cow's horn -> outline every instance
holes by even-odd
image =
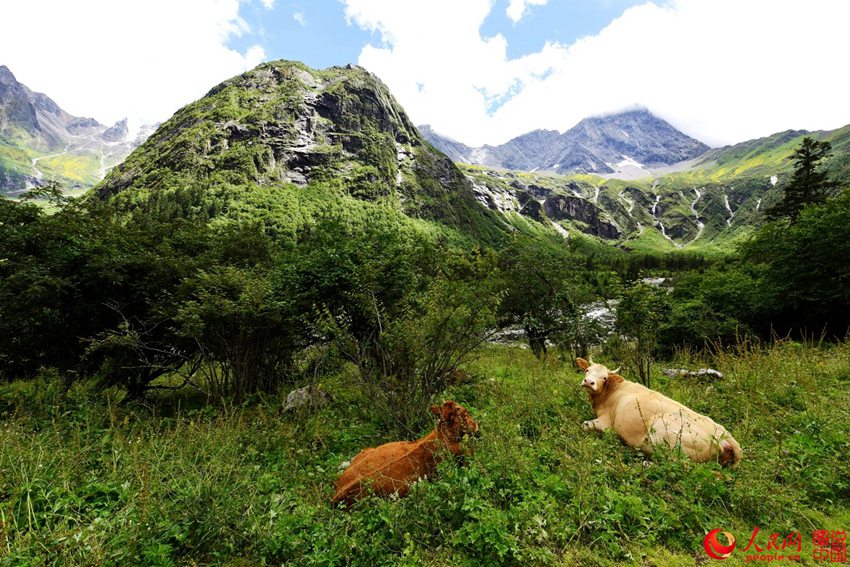
[[[616,374],[621,370],[621,366],[615,369],[616,370],[611,371],[612,374]]]

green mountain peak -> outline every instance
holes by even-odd
[[[94,189],[97,195],[132,208],[179,202],[182,215],[195,210],[211,216],[234,213],[248,201],[263,208],[258,202],[284,207],[318,194],[391,206],[408,216],[440,221],[477,237],[494,238],[502,229],[496,216],[476,204],[470,183],[449,159],[426,143],[382,81],[361,67],[351,66],[315,70],[296,62],[276,60],[218,84],[203,98],[182,108]]]

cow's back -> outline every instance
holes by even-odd
[[[644,442],[648,431],[656,416],[668,411],[674,410],[678,404],[660,393],[633,382],[623,381],[615,391],[611,393],[607,402],[603,407],[603,411],[607,410],[612,427],[625,442],[633,446],[641,446]]]
[[[629,445],[642,448],[651,453],[654,446],[663,445],[672,448],[679,447],[694,460],[701,461],[713,460],[723,453],[725,445],[720,444],[727,439],[734,449],[733,464],[740,459],[740,447],[726,429],[709,418],[658,392],[635,383],[626,381],[612,394],[611,409],[612,426],[621,438]]]
[[[406,494],[410,482],[414,481],[421,476],[432,472],[434,459],[431,450],[421,442],[391,442],[375,448],[367,448],[352,459],[351,464],[336,481],[335,486],[336,490],[331,502],[338,503],[343,501],[351,502],[370,490],[377,494],[390,494],[397,491],[401,495]]]

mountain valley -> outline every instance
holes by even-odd
[[[850,173],[850,126],[829,132],[788,131],[724,148],[706,149],[641,111],[585,121],[566,146],[556,131],[531,132],[487,165],[454,162],[426,139],[382,81],[357,65],[316,70],[296,61],[268,62],[212,87],[206,95],[178,110],[120,163],[84,178],[47,165],[75,160],[99,166],[109,149],[129,148],[126,129],[74,118],[22,87],[3,90],[1,171],[10,184],[0,200],[0,489],[0,547],[13,565],[340,564],[363,565],[688,565],[703,561],[707,526],[723,526],[745,537],[756,523],[786,530],[843,528],[849,521],[850,488],[846,482],[850,311],[850,190],[837,194]],[[609,435],[589,435],[581,423],[595,413],[573,362],[591,358],[730,427],[746,455],[739,467],[723,467],[718,453],[698,462],[665,445],[645,454]],[[404,495],[372,495],[339,509],[331,500],[342,471],[376,444],[425,436],[444,459]],[[439,411],[452,401],[481,424],[467,440],[443,426],[462,417]],[[779,201],[790,213],[766,223],[765,211]],[[67,198],[50,181],[81,189]],[[664,368],[693,370],[699,376],[670,375]],[[820,182],[800,189],[803,172]],[[655,124],[644,140],[636,123]]]
[[[102,125],[93,118],[75,117],[66,112],[47,95],[34,92],[19,82],[7,67],[0,65],[0,194],[18,195],[30,188],[51,180],[59,183],[68,189],[87,189],[101,180],[109,169],[119,163],[152,132],[155,126],[143,126],[135,135],[130,136],[126,118],[111,126]]]

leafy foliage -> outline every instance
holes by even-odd
[[[753,331],[749,325],[756,325],[760,315],[758,309],[759,294],[754,275],[739,264],[730,262],[702,271],[681,274],[677,279],[674,288],[668,298],[669,309],[658,329],[659,347],[663,354],[669,356],[677,348],[688,347],[696,349],[709,348],[718,342],[722,344],[735,344],[740,336],[746,335]]]
[[[615,327],[618,333],[615,337],[616,341],[621,342],[620,354],[626,363],[637,371],[641,383],[650,387],[651,366],[658,346],[659,328],[669,306],[665,291],[655,286],[642,282],[636,282],[625,290],[616,310],[616,320]]]
[[[34,375],[43,365],[80,373],[96,371],[102,386],[121,385],[133,399],[152,389],[191,386],[216,399],[242,400],[253,392],[270,392],[295,379],[294,360],[300,351],[332,340],[326,316],[336,323],[336,334],[369,346],[365,351],[376,363],[392,351],[398,359],[380,377],[364,370],[372,390],[399,380],[421,393],[405,418],[387,420],[390,425],[411,427],[422,416],[419,410],[446,386],[448,377],[463,357],[478,343],[486,330],[495,295],[488,290],[488,256],[473,256],[461,238],[434,225],[412,221],[393,208],[377,204],[362,204],[366,209],[314,209],[304,216],[210,223],[205,215],[181,218],[183,192],[159,199],[156,210],[138,210],[130,216],[96,200],[61,202],[57,214],[49,215],[27,202],[2,201],[4,277],[0,284],[1,352],[7,379]],[[418,322],[432,318],[432,333],[417,337]],[[387,403],[393,409],[402,407],[397,400]],[[363,203],[344,196],[342,202]]]
[[[327,321],[326,328],[332,335],[342,356],[357,367],[360,387],[374,403],[380,420],[390,429],[406,437],[416,433],[428,417],[427,406],[450,386],[459,382],[463,376],[459,368],[483,342],[492,329],[495,297],[485,289],[471,282],[450,282],[441,278],[436,280],[421,294],[405,302],[406,306],[393,317],[387,308],[375,302],[361,307],[365,310],[372,309],[371,317],[372,327],[367,335],[358,334],[348,317],[338,317]]]
[[[144,308],[146,294],[169,281],[162,265],[155,261],[158,242],[139,225],[122,227],[108,208],[94,204],[70,203],[56,214],[47,215],[32,203],[1,200],[0,205],[0,335],[0,357],[7,378],[31,375],[41,366],[52,366],[68,370],[80,370],[86,338],[117,323],[119,318],[107,303],[129,306],[131,310]]]
[[[762,321],[769,322],[780,332],[804,329],[817,334],[824,330],[833,335],[844,336],[850,318],[850,297],[847,284],[850,279],[846,259],[850,253],[850,192],[846,191],[841,195],[820,205],[806,207],[800,212],[797,222],[789,226],[779,223],[768,224],[743,250],[744,259],[756,267],[760,292],[759,305]]]
[[[599,330],[586,315],[585,306],[598,298],[586,277],[596,273],[583,273],[583,259],[575,257],[564,250],[527,237],[517,237],[499,253],[499,285],[503,294],[499,312],[501,325],[521,326],[529,345],[536,356],[541,357],[546,354],[549,343],[556,341],[567,348],[574,349],[579,356],[585,355],[589,345],[599,338]]]

